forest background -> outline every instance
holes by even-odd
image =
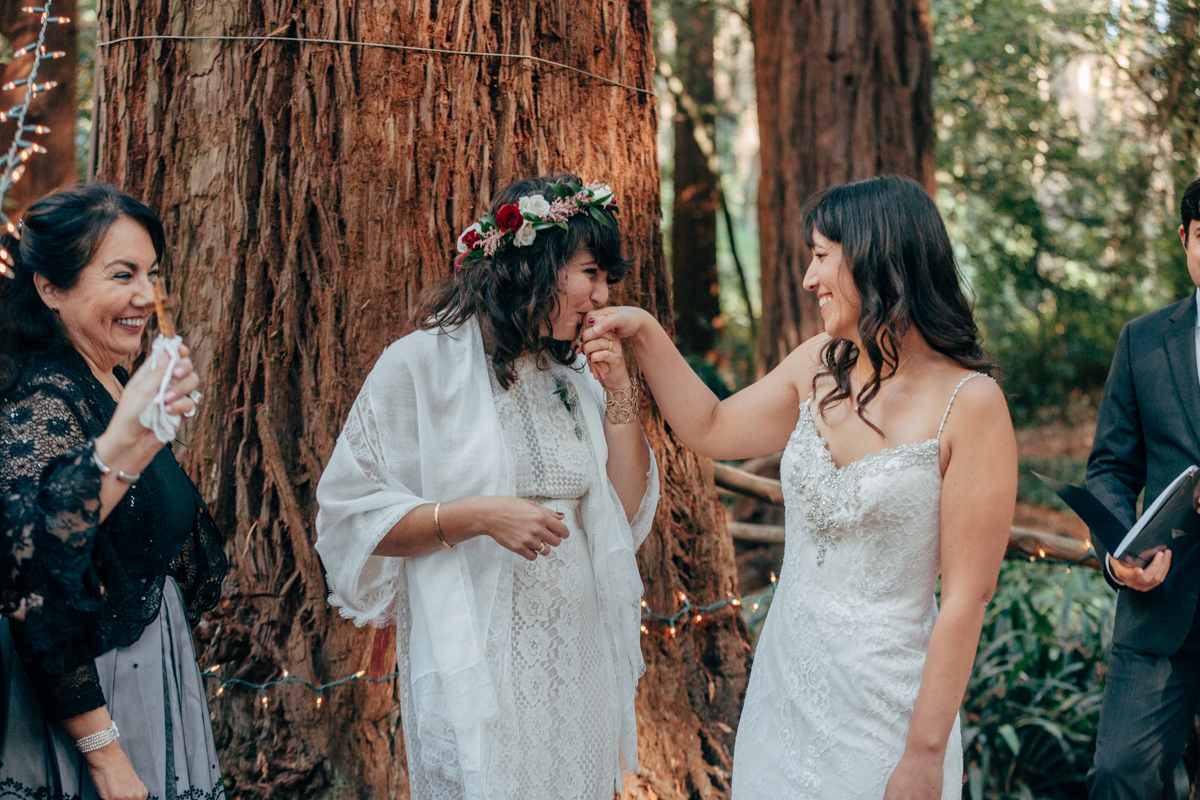
[[[1087,532],[1028,477],[1031,468],[1077,482],[1082,478],[1096,407],[1120,327],[1133,317],[1181,298],[1191,287],[1177,238],[1179,192],[1200,170],[1200,58],[1197,47],[1200,13],[1194,0],[934,0],[884,5],[927,13],[931,28],[932,172],[924,177],[946,220],[989,352],[999,362],[1021,446],[1021,491],[1017,525],[1081,539]],[[775,363],[788,323],[802,331],[813,324],[800,306],[788,322],[762,257],[761,190],[764,173],[758,94],[763,82],[756,24],[773,4],[736,0],[652,0],[663,250],[670,271],[677,337],[697,372],[721,395],[738,390]],[[1012,552],[991,608],[964,708],[965,798],[1084,797],[1082,779],[1091,760],[1114,598],[1094,571]],[[71,0],[54,6],[74,19],[57,110],[64,120],[53,155],[73,148],[73,159],[49,157],[6,201],[9,212],[49,189],[95,172],[96,50],[99,11],[94,0]],[[737,540],[737,589],[748,596],[766,588],[781,559],[780,545]],[[296,787],[271,771],[260,750],[233,769],[234,796],[285,796]],[[777,507],[724,495],[729,523],[768,526],[779,523]],[[1200,744],[1194,737],[1174,777],[1177,797],[1193,796]],[[0,17],[8,42],[23,44],[30,28],[17,3],[3,2]],[[751,643],[770,602],[742,608]],[[778,468],[768,459],[742,467],[768,477]],[[0,57],[6,71],[20,68],[9,45]],[[322,796],[339,797],[337,776],[325,780]],[[228,727],[237,743],[240,716],[217,722]],[[811,11],[821,3],[778,3]],[[786,212],[798,228],[798,208]]]

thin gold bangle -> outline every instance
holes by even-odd
[[[453,549],[456,546],[447,542],[442,533],[440,526],[439,515],[441,502],[435,504],[433,519],[434,523],[434,528],[436,535],[439,540],[445,547]]]

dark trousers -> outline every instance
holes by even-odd
[[[1200,694],[1200,652],[1184,652],[1162,658],[1143,654],[1115,644],[1110,656],[1098,731],[1094,765],[1086,777],[1090,800],[1158,800],[1165,795],[1173,798],[1172,773],[1182,754],[1193,723]]]

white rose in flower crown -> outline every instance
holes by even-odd
[[[514,245],[520,247],[524,247],[533,243],[536,237],[536,232],[533,225],[530,221],[526,220],[519,230],[515,233],[513,241]]]
[[[606,207],[611,203],[613,196],[613,191],[609,185],[599,182],[592,182],[586,187],[592,191],[595,198],[604,198],[601,202],[602,207]]]
[[[531,195],[522,197],[518,201],[518,208],[523,215],[528,214],[533,215],[539,218],[543,218],[550,210],[550,203],[542,195]],[[523,232],[525,226],[521,229]]]
[[[459,237],[457,243],[457,252],[461,254],[469,252],[470,248],[464,243],[464,239],[469,232],[474,231],[481,236],[481,224],[477,222],[467,228]]]

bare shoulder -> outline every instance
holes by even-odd
[[[798,388],[804,388],[800,393],[803,397],[812,385],[812,381],[821,368],[822,358],[827,347],[834,340],[831,336],[822,332],[804,342],[792,352],[779,367],[786,370],[789,378]]]
[[[946,434],[976,434],[989,437],[997,435],[1012,437],[1012,424],[1004,392],[998,383],[988,377],[981,375],[962,381],[972,373],[962,372],[955,382],[958,388],[946,421]]]

